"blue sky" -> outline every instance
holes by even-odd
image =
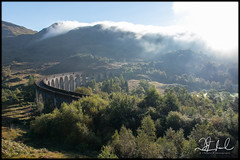
[[[136,24],[151,25],[156,25],[165,26],[170,25],[174,23],[174,16],[172,8],[172,2],[2,2],[2,20],[14,23],[15,24],[24,26],[30,29],[39,31],[44,28],[47,27],[56,22],[65,20],[70,21],[86,22],[89,23],[99,21],[112,21],[116,22],[121,21],[125,21]]]

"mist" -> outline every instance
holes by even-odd
[[[236,42],[230,41],[234,43],[232,45],[228,45],[229,43],[226,38],[226,45],[221,45],[217,43],[213,43],[211,42],[217,39],[225,39],[218,36],[214,38],[209,38],[206,36],[204,37],[205,34],[199,34],[196,29],[193,29],[180,24],[171,26],[158,26],[135,24],[123,21],[122,22],[102,21],[91,23],[82,23],[75,21],[61,21],[54,24],[47,28],[47,32],[41,37],[41,40],[64,34],[70,31],[83,27],[88,27],[97,25],[101,25],[102,29],[105,30],[119,31],[132,32],[135,34],[135,38],[140,44],[143,48],[146,54],[156,54],[166,52],[173,50],[184,49],[191,49],[197,52],[201,52],[207,54],[218,57],[232,59],[236,59],[238,55],[238,49],[235,45]]]
[[[176,26],[180,26],[186,28],[190,31],[195,33],[205,42],[208,49],[210,51],[216,56],[222,58],[227,58],[229,59],[238,57],[238,2],[174,2],[172,8],[174,13],[176,17]]]

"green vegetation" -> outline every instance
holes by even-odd
[[[74,92],[75,92],[87,95],[92,95],[92,91],[91,88],[81,87],[77,87]]]
[[[33,84],[36,78],[34,78],[31,74],[27,83],[28,84],[18,87],[17,86],[14,90],[14,87],[3,86],[2,89],[2,102],[3,104],[8,103],[19,103],[24,101],[27,102],[33,102],[35,97],[35,92]]]
[[[34,101],[35,97],[34,84],[35,79],[36,81],[37,74],[31,74],[25,70],[21,71],[10,69],[14,67],[3,67],[2,82],[3,80],[2,87],[2,139],[1,137],[2,145],[2,158],[84,158],[93,157],[93,155],[87,155],[81,151],[81,153],[69,151],[57,146],[47,145],[46,144],[42,145],[42,142],[38,140],[34,140],[29,136],[30,130],[30,123],[36,116],[41,114],[43,110],[44,106],[43,104],[36,105]],[[21,81],[15,82],[10,79],[21,79]]]
[[[63,154],[58,152],[54,152],[48,151],[48,150],[44,148],[40,149],[35,149],[24,144],[20,142],[11,141],[2,139],[2,158],[66,158],[68,157]]]
[[[238,108],[238,105],[232,97],[225,92],[221,93],[221,98],[214,102],[215,97],[219,97],[219,92],[215,92],[211,90],[205,94],[203,92],[195,93],[190,93],[184,88],[175,87],[175,88],[166,89],[164,94],[160,95],[154,86],[150,85],[147,81],[142,80],[138,87],[142,87],[144,91],[142,98],[132,92],[127,94],[125,90],[121,91],[124,86],[120,87],[119,81],[112,82],[115,87],[120,89],[110,91],[106,96],[100,91],[96,94],[90,97],[85,97],[68,105],[63,103],[60,109],[56,109],[51,113],[41,115],[31,122],[31,135],[37,138],[46,139],[56,143],[64,144],[75,150],[92,150],[99,150],[98,158],[183,158],[187,157],[194,158],[199,158],[203,157],[196,148],[204,145],[199,142],[200,138],[210,136],[215,142],[218,140],[224,140],[229,137],[231,140],[229,146],[236,148],[230,154],[225,157],[237,157],[236,150],[238,146],[238,112],[234,111],[233,108]],[[209,157],[220,157],[216,153]],[[227,109],[224,105],[228,105]],[[96,85],[103,85],[101,83]]]
[[[100,25],[79,28],[58,36],[42,40],[39,40],[44,31],[34,34],[36,32],[2,21],[2,54],[2,104],[2,158],[104,158],[238,158],[238,98],[238,63],[226,60],[222,61],[216,58],[190,50],[174,50],[180,47],[175,44],[163,47],[159,53],[147,53],[140,43],[159,44],[168,39],[172,41],[172,38],[159,35],[152,39],[150,34],[137,38],[133,32],[105,29]],[[84,87],[77,88],[75,92],[89,95],[69,104],[63,103],[60,108],[54,108],[46,98],[46,104],[41,103],[35,104],[34,80],[44,75],[68,72],[83,71],[104,72],[112,69],[120,71],[122,75],[109,78],[101,82],[91,81]],[[224,141],[229,138],[228,148],[234,147],[232,151],[218,150],[218,154],[204,154],[194,148],[203,148],[204,144],[199,139],[210,137],[214,144],[219,142],[220,147],[224,146]],[[220,154],[226,152],[230,154]]]
[[[225,91],[221,92],[213,89],[209,90],[203,90],[199,92],[189,92],[185,87],[173,87],[165,88],[164,93],[160,94],[154,85],[145,80],[140,80],[138,86],[130,91],[128,84],[127,77],[123,76],[109,78],[101,82],[91,81],[87,87],[78,87],[75,92],[92,95],[80,99],[69,104],[63,103],[60,108],[55,108],[51,113],[43,109],[47,107],[40,103],[37,107],[34,101],[34,90],[33,85],[35,80],[35,76],[29,75],[25,84],[20,86],[6,85],[13,74],[11,70],[7,69],[3,77],[4,81],[2,89],[3,112],[2,151],[2,158],[70,158],[81,157],[116,158],[219,158],[224,155],[218,154],[207,155],[201,154],[199,150],[194,149],[198,147],[202,148],[203,144],[201,138],[211,137],[214,142],[220,140],[219,144],[222,146],[225,139],[230,138],[229,148],[234,147],[230,154],[225,154],[224,158],[236,158],[238,155],[238,94],[237,96]]]
[[[148,60],[138,63],[130,63],[120,66],[123,71],[123,76],[129,79],[145,79],[151,81],[156,81],[161,83],[172,84],[178,84],[183,86],[189,91],[200,91],[204,89],[208,90],[213,89],[219,91],[225,91],[233,93],[238,92],[237,87],[233,84],[238,84],[237,71],[236,65],[223,64],[219,64],[215,61],[210,59],[206,60],[206,57],[202,57],[196,53],[191,52],[193,51],[183,50],[184,51],[179,50],[169,54],[160,55],[153,60]],[[184,58],[180,56],[182,55],[186,56],[184,60]]]

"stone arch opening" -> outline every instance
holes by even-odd
[[[64,84],[63,77],[60,77],[60,87],[59,85],[60,89],[64,89]]]
[[[74,91],[74,79],[72,75],[70,75],[69,86],[70,87],[70,91]]]
[[[80,76],[77,74],[75,78],[75,88],[80,87]]]
[[[54,80],[55,79],[52,79],[51,84],[52,87],[55,87]]]
[[[57,77],[55,80],[55,87],[58,88],[59,88],[59,81]]]
[[[69,91],[69,81],[67,76],[65,76],[64,79],[64,89],[68,91]]]

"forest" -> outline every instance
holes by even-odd
[[[45,105],[41,115],[30,122],[30,133],[31,137],[40,139],[67,146],[74,150],[99,150],[98,158],[178,158],[225,157],[237,157],[238,153],[238,98],[233,98],[229,92],[218,92],[212,89],[205,93],[201,92],[190,93],[183,87],[179,87],[167,88],[162,96],[156,89],[156,88],[145,80],[141,80],[137,88],[129,92],[127,82],[122,76],[116,77],[97,83],[93,80],[89,83],[88,88],[82,87],[76,89],[76,92],[91,94],[92,96],[82,98],[69,104],[63,103],[60,109],[56,108],[49,113],[44,113]],[[194,148],[203,147],[203,142],[198,140],[211,137],[214,142],[220,140],[219,145],[223,146],[225,140],[230,137],[230,142],[227,148],[234,148],[227,154],[214,154],[210,155],[202,153]],[[226,152],[226,150],[218,150],[218,152]]]
[[[35,100],[34,81],[39,77],[35,74],[31,74],[21,77],[20,74],[12,72],[11,67],[4,67],[2,77],[2,103],[4,106],[19,105],[15,109],[31,105],[30,116],[28,120],[13,119],[7,122],[10,127],[13,125],[24,124],[26,131],[25,137],[35,145],[40,143],[42,147],[50,143],[50,146],[59,146],[61,150],[74,152],[74,158],[76,153],[94,158],[155,158],[236,158],[238,155],[238,96],[233,88],[228,89],[223,83],[216,83],[217,88],[210,86],[214,86],[214,80],[210,83],[187,75],[175,76],[171,82],[171,76],[164,71],[158,70],[157,63],[153,62],[122,65],[122,74],[99,82],[92,80],[84,87],[78,87],[75,92],[91,95],[82,98],[69,104],[63,102],[60,108],[51,108],[50,105],[41,103],[35,104]],[[12,143],[4,138],[3,143],[2,157],[5,158],[17,157],[21,154],[32,153],[31,149],[27,152],[12,153],[13,151],[7,147],[12,145]],[[220,148],[224,146],[228,142],[226,149],[216,149],[215,154],[205,154],[208,153],[215,153],[201,150],[205,146],[204,141],[210,136],[212,143],[209,148],[214,148],[218,142]],[[160,80],[161,83],[169,82],[179,84],[179,85],[166,86],[163,93],[160,93],[156,86],[151,83],[152,80]],[[136,87],[130,87],[129,79],[140,79]],[[17,83],[24,81],[22,85],[11,85]],[[37,151],[43,154],[43,150]],[[27,157],[33,157],[33,155],[27,155]],[[15,131],[13,127],[10,131]],[[23,146],[26,144],[19,144],[18,145]]]

